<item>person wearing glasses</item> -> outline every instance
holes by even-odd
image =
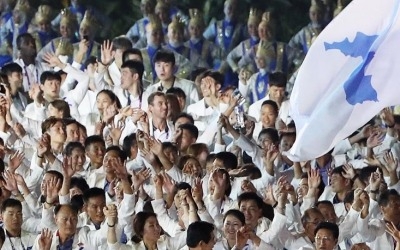
[[[337,249],[338,240],[339,234],[339,228],[336,224],[328,222],[323,222],[319,223],[315,230],[315,242],[316,250],[332,250]]]

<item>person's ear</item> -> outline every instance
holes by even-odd
[[[221,88],[221,84],[216,84],[215,87],[215,88],[218,92]]]

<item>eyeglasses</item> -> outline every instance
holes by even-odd
[[[315,239],[316,242],[321,242],[332,241],[334,240],[330,237],[326,236],[316,236]]]

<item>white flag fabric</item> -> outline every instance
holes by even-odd
[[[297,138],[289,153],[289,157],[295,161],[302,161],[314,159],[326,153],[338,143],[366,123],[375,115],[385,107],[400,104],[400,21],[399,10],[400,0],[353,0],[324,30],[318,37],[311,47],[299,71],[290,99],[291,115],[296,124]]]

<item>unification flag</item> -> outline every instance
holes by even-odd
[[[399,10],[400,0],[353,0],[321,33],[311,47],[299,71],[290,100],[291,115],[296,124],[297,138],[289,153],[289,157],[295,161],[303,161],[313,159],[326,153],[338,143],[366,123],[375,115],[385,107],[400,104],[400,21]]]

